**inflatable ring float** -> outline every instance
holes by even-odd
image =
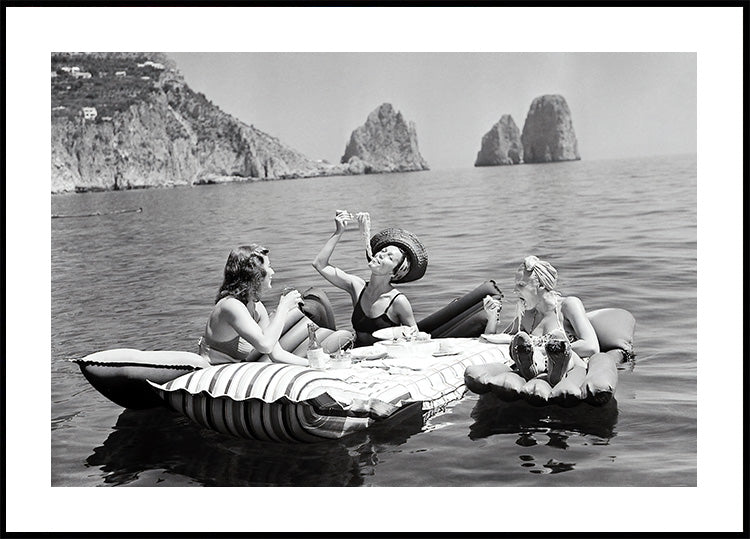
[[[511,365],[501,362],[485,365],[468,367],[464,376],[467,388],[478,394],[492,393],[502,400],[511,401],[518,399],[523,399],[535,405],[558,404],[565,406],[572,406],[584,401],[593,405],[603,405],[611,399],[615,391],[617,383],[617,365],[633,357],[633,338],[635,327],[635,320],[632,314],[626,310],[615,308],[605,308],[586,313],[599,339],[600,352],[590,357],[585,374],[573,370],[568,372],[554,388],[550,388],[548,384],[535,384],[533,380],[528,382],[513,371]]]

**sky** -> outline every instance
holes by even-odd
[[[174,53],[168,55],[175,60],[187,83],[225,111],[275,137],[311,158],[339,162],[352,131],[365,122],[368,114],[383,103],[390,103],[416,126],[420,152],[433,169],[472,167],[483,136],[504,114],[510,114],[521,131],[533,98],[547,94],[561,94],[569,105],[582,159],[696,153],[697,55],[693,53],[509,53],[498,52],[348,53]]]

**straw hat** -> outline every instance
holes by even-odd
[[[425,273],[428,263],[428,256],[425,248],[416,235],[400,228],[387,228],[372,236],[370,242],[373,254],[389,245],[393,245],[398,247],[404,251],[409,260],[410,266],[408,273],[399,279],[394,279],[392,283],[402,283],[414,281],[420,279]]]

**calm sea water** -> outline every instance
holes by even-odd
[[[52,220],[52,413],[52,486],[262,486],[696,486],[696,159],[692,155],[395,174],[52,196],[52,212],[61,215],[143,208],[143,212]],[[337,441],[297,446],[242,441],[201,428],[169,410],[125,411],[97,393],[68,359],[113,347],[193,351],[221,280],[223,264],[231,247],[256,241],[270,247],[276,291],[264,300],[273,307],[283,286],[321,286],[329,293],[340,327],[347,327],[351,309],[347,295],[327,284],[311,267],[312,260],[334,228],[334,210],[370,211],[374,230],[397,225],[417,233],[430,253],[426,278],[400,287],[409,297],[418,319],[492,277],[510,296],[515,268],[528,253],[548,259],[559,269],[561,291],[579,296],[588,308],[623,307],[636,316],[636,360],[622,367],[615,399],[605,407],[537,408],[469,393],[444,413],[423,424],[419,415]],[[339,244],[332,261],[346,270],[366,276],[361,238],[354,230]]]

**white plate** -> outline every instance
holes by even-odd
[[[481,337],[485,340],[491,343],[496,344],[510,344],[512,340],[513,335],[501,333],[502,334],[482,334]]]
[[[460,351],[439,351],[432,353],[432,356],[437,357],[439,357],[457,355],[461,353]]]
[[[376,331],[372,334],[374,338],[382,340],[392,340],[400,338],[405,336],[406,332],[410,331],[410,326],[397,326],[395,327],[383,328]]]
[[[387,356],[387,350],[380,346],[368,346],[351,349],[350,352],[353,360],[371,360],[380,359]]]

